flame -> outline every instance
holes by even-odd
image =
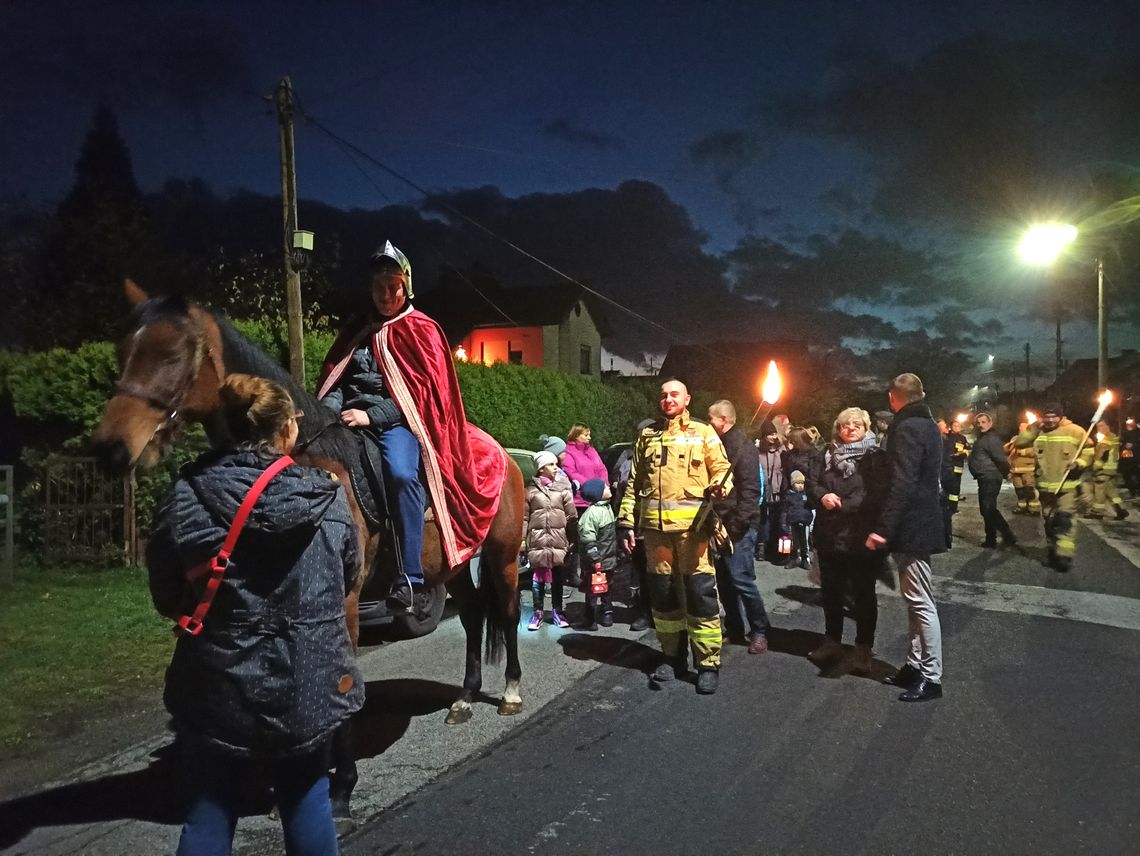
[[[1038,421],[1038,415],[1030,410],[1025,412],[1025,420],[1028,424],[1032,425]]]
[[[769,404],[775,404],[778,400],[782,390],[782,383],[779,371],[775,360],[771,360],[768,365],[767,373],[762,386],[762,401]]]
[[[1105,389],[1098,398],[1098,402],[1101,408],[1105,408],[1111,404],[1113,397],[1111,390]]]
[[[455,350],[454,356],[457,361],[462,362],[468,362],[468,357],[465,348],[460,344]]]
[[[1097,432],[1095,436],[1098,443],[1102,442],[1104,439],[1104,434],[1101,432]]]
[[[956,415],[956,420],[960,425],[966,423],[969,418],[969,414],[965,412],[961,412]]]

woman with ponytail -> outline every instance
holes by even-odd
[[[178,621],[179,638],[167,673],[164,700],[184,756],[187,808],[178,854],[229,853],[239,812],[250,796],[272,786],[284,830],[286,853],[336,854],[337,846],[328,788],[328,747],[335,728],[363,704],[364,686],[356,666],[344,618],[344,599],[358,572],[359,542],[342,487],[323,470],[299,466],[288,457],[296,444],[300,417],[286,389],[270,381],[245,375],[229,375],[220,392],[226,424],[235,442],[233,448],[209,451],[187,466],[156,514],[156,528],[146,551],[151,593],[157,611]],[[244,525],[233,523],[250,494],[256,497]],[[208,567],[212,586],[197,570]],[[227,562],[215,559],[231,548]]]

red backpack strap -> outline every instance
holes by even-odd
[[[201,632],[203,621],[219,588],[231,554],[254,506],[270,481],[279,473],[294,462],[290,456],[283,455],[272,463],[265,471],[261,473],[247,493],[229,529],[223,545],[218,554],[209,560],[187,570],[185,574],[186,579],[191,582],[206,573],[210,574],[201,598],[192,614],[179,616],[173,630],[176,635],[196,636]]]

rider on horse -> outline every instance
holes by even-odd
[[[487,533],[497,509],[505,468],[505,455],[487,434],[467,423],[449,346],[438,324],[413,307],[411,264],[401,251],[387,242],[371,256],[371,308],[347,324],[327,356],[318,385],[321,402],[340,414],[340,420],[377,446],[383,463],[385,498],[399,543],[397,552],[402,573],[396,580],[389,599],[390,607],[406,610],[412,607],[425,584],[422,560],[425,492],[419,476],[422,466],[447,566],[456,567],[469,559]]]

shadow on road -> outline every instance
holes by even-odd
[[[107,775],[85,782],[63,785],[0,803],[0,849],[11,848],[37,828],[134,819],[175,826],[182,822],[184,809],[179,786],[183,773],[176,744],[172,742],[154,751],[145,770]],[[356,760],[380,756],[404,735],[414,717],[426,716],[447,710],[461,692],[461,687],[433,681],[414,679],[396,679],[367,682],[365,706],[353,719],[353,741]],[[267,791],[260,794],[252,794],[240,813],[244,816],[268,813],[272,808],[272,795]],[[475,702],[495,707],[498,700],[480,693]]]
[[[558,643],[563,649],[565,654],[576,659],[593,661],[608,665],[635,670],[650,675],[661,660],[661,652],[636,640],[588,633],[572,633],[564,635],[558,639]]]
[[[354,753],[357,760],[376,757],[382,754],[402,737],[414,718],[446,711],[461,694],[462,690],[459,686],[421,679],[393,679],[367,682],[364,708],[353,718],[353,737]],[[497,708],[499,699],[480,693],[473,701]]]
[[[101,777],[90,781],[64,785],[8,801],[0,804],[0,848],[12,847],[36,828],[128,819],[134,819],[166,824],[181,823],[182,815],[177,784],[181,776],[174,744],[168,744],[155,751],[148,766],[144,770]]]

